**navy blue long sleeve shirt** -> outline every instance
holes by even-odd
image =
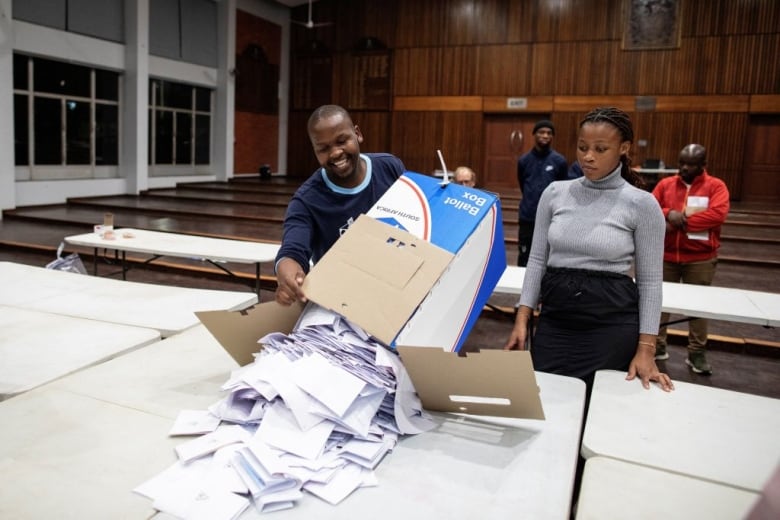
[[[517,175],[519,186],[522,192],[522,199],[519,206],[519,220],[529,222],[535,221],[537,208],[542,193],[548,185],[557,180],[566,180],[568,176],[568,164],[565,158],[559,153],[551,149],[542,152],[534,148],[520,157],[517,164]]]
[[[360,154],[366,165],[366,175],[364,181],[357,187],[348,189],[337,186],[329,180],[323,168],[318,169],[295,192],[288,206],[283,225],[282,244],[276,258],[276,263],[283,258],[290,258],[298,262],[307,273],[309,269],[309,262],[316,263],[360,214],[366,213],[387,190],[405,171],[402,161],[393,155],[385,153]]]

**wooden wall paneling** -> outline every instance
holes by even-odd
[[[692,1],[682,2],[682,8],[681,15],[683,35],[702,36],[712,35],[719,36],[738,34],[748,34],[777,32],[780,22],[780,12],[777,8],[776,0],[759,0],[744,2],[735,2],[731,0],[712,0],[705,5],[699,2]]]
[[[397,96],[394,98],[393,109],[399,111],[482,111],[483,105],[482,98],[478,96]]]
[[[770,116],[762,115],[751,117],[749,124],[750,128],[745,137],[747,154],[745,160],[745,173],[741,185],[741,200],[780,203],[780,149],[777,145],[780,140],[780,116]]]
[[[453,170],[460,165],[470,166],[479,175],[482,162],[483,139],[482,134],[482,122],[483,116],[481,112],[445,112],[441,114],[442,120],[442,134],[440,147],[448,169]],[[435,149],[429,151],[432,157],[437,158]]]
[[[780,112],[776,98],[780,93],[780,3],[772,0],[683,2],[681,48],[669,50],[625,51],[621,50],[624,0],[583,0],[574,8],[565,3],[542,0],[444,0],[381,2],[377,0],[320,0],[314,4],[322,19],[334,17],[339,26],[302,32],[293,27],[294,43],[316,36],[332,48],[334,64],[331,84],[337,86],[334,102],[344,102],[343,79],[351,74],[346,58],[353,40],[366,32],[386,35],[393,53],[392,82],[395,110],[389,116],[389,142],[392,150],[419,171],[436,169],[435,150],[442,142],[463,144],[460,131],[444,131],[445,126],[470,122],[479,112],[458,115],[473,110],[471,98],[482,99],[485,112],[502,113],[506,97],[526,97],[531,100],[552,99],[551,115],[559,129],[555,146],[573,160],[577,125],[583,114],[598,105],[615,105],[632,113],[639,136],[649,135],[660,148],[657,153],[666,161],[674,160],[687,139],[704,141],[712,156],[713,170],[724,175],[731,188],[737,189],[746,153],[747,114],[751,112],[774,114]],[[654,97],[656,104],[654,112],[634,112],[638,95]]]
[[[364,37],[371,37],[379,40],[391,49],[397,46],[395,41],[397,10],[393,2],[385,2],[373,0],[319,0],[313,5],[322,4],[321,8],[331,6],[321,15],[323,21],[333,22],[336,29],[335,34],[335,48],[341,51],[353,50],[357,42]],[[315,18],[315,22],[319,21]]]
[[[371,152],[375,153],[382,152],[391,152],[391,140],[390,136],[391,122],[391,116],[390,112],[384,111],[360,111],[352,110],[350,113],[354,124],[358,126],[364,138],[361,148],[361,152]]]
[[[291,111],[289,115],[288,131],[287,176],[291,178],[306,178],[315,170],[318,164],[313,152],[311,142],[308,137],[307,126],[308,119],[310,115],[311,111]]]
[[[749,56],[753,57],[755,50],[755,36],[728,36],[721,39],[720,56],[725,60],[722,66],[723,74],[719,77],[722,86],[718,93],[731,94],[749,93],[752,80],[750,75],[751,69],[755,70],[752,59],[744,59]]]
[[[529,44],[539,40],[539,36],[537,26],[538,18],[536,2],[531,2],[519,0],[510,0],[509,3],[507,17],[507,42]]]
[[[620,40],[617,41],[611,41],[609,47],[609,52],[613,60],[613,66],[611,71],[607,72],[609,75],[609,85],[607,91],[602,93],[593,93],[597,95],[602,94],[620,95],[637,92],[641,81],[640,74],[641,61],[637,58],[643,53],[640,51],[626,51],[622,50]]]
[[[338,90],[340,102],[351,110],[390,110],[392,98],[392,54],[390,50],[378,50],[367,52],[349,52],[342,54],[340,61],[341,73],[339,77],[339,86]]]
[[[577,159],[576,152],[576,145],[580,121],[590,109],[590,108],[581,112],[555,112],[553,121],[556,126],[556,132],[553,143],[553,147],[566,158],[570,164]]]
[[[478,54],[478,46],[460,46],[458,47],[444,47],[441,57],[441,71],[442,77],[440,91],[429,90],[426,95],[462,96],[473,95],[477,92]]]
[[[558,11],[557,24],[554,35],[554,40],[560,42],[583,41],[604,41],[613,40],[620,41],[622,37],[623,16],[622,11],[624,0],[588,0],[579,2],[543,2],[541,17],[545,15],[543,10]]]
[[[444,45],[446,41],[445,37],[448,2],[437,0],[422,2],[415,0],[397,0],[394,4],[397,11],[397,20],[395,41],[398,48],[411,47],[423,47]]]
[[[750,95],[749,111],[752,113],[780,113],[780,95]]]
[[[672,112],[748,112],[750,104],[750,97],[746,95],[727,96],[725,95],[713,95],[707,96],[701,95],[699,96],[655,96],[656,104],[655,111]]]
[[[665,92],[669,87],[669,85],[675,84],[675,77],[681,73],[680,68],[677,63],[681,53],[676,49],[672,50],[666,49],[653,52],[643,52],[638,57],[639,63],[637,81],[634,87],[628,92],[634,92],[639,95],[652,95],[661,92]],[[693,86],[697,83],[692,82]]]
[[[446,44],[458,46],[465,45],[483,45],[507,42],[507,19],[506,14],[509,9],[510,0],[460,0],[456,2],[450,1],[446,13],[447,18],[445,36]]]
[[[578,112],[584,114],[597,107],[602,106],[612,106],[617,107],[624,111],[631,112],[635,109],[636,96],[554,96],[553,102],[554,112]]]
[[[441,168],[436,151],[441,150],[448,168],[452,170],[461,163],[479,170],[481,164],[482,144],[482,112],[409,112],[397,111],[393,113],[391,150],[403,160],[407,169],[422,173],[431,174],[437,169]]]
[[[394,54],[392,78],[393,82],[393,91],[395,96],[421,96],[428,95],[432,91],[437,91],[441,81],[441,70],[440,49],[431,47],[412,49],[395,49]]]
[[[772,34],[764,34],[756,35],[756,43],[750,60],[752,69],[751,74],[752,82],[748,91],[743,93],[777,94],[780,93],[780,59],[777,58],[780,54],[780,30]],[[776,10],[780,13],[780,8]],[[780,27],[779,21],[777,27]]]
[[[475,73],[476,87],[475,91],[485,96],[525,96],[530,92],[531,76],[531,44],[514,44],[512,45],[494,45],[482,46],[477,49],[477,59],[478,65]]]
[[[589,95],[608,92],[613,72],[613,62],[611,49],[616,45],[611,42],[559,42],[556,46],[554,61],[550,65],[555,78],[552,91],[562,95]],[[551,57],[540,57],[545,64]]]
[[[482,98],[482,111],[486,113],[551,113],[553,110],[553,102],[554,98],[551,96],[487,96]],[[508,105],[509,98],[522,97],[526,99],[526,107],[523,109],[509,108]]]
[[[422,173],[431,173],[438,167],[435,151],[441,144],[441,119],[438,112],[415,112],[395,111],[392,116],[391,135],[391,149],[404,163],[407,169]]]
[[[555,91],[555,81],[558,76],[562,74],[571,74],[574,70],[560,67],[558,63],[557,49],[558,45],[553,43],[538,43],[531,46],[532,52],[530,75],[530,88],[527,95],[537,95],[541,96],[553,94]]]

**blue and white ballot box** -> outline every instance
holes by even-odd
[[[359,218],[313,268],[305,282],[304,289],[310,300],[343,315],[389,346],[438,347],[448,352],[460,349],[506,267],[506,258],[500,204],[497,195],[451,183],[443,184],[436,178],[407,171],[377,202],[367,215]]]

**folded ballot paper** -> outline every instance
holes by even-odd
[[[234,519],[249,507],[267,513],[292,507],[309,494],[335,505],[361,487],[378,484],[373,472],[385,455],[393,449],[399,437],[432,429],[435,424],[424,411],[399,356],[339,315],[312,304],[291,333],[272,333],[261,338],[253,361],[234,371],[222,387],[228,393],[206,411],[183,410],[171,429],[171,436],[191,435],[174,448],[178,459],[172,467],[137,487],[134,491],[153,500],[154,508],[179,518]]]

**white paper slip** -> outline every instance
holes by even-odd
[[[338,417],[342,417],[358,396],[365,385],[364,381],[344,370],[332,364],[322,356],[318,354],[312,354],[294,363],[293,378],[297,385],[336,414]]]
[[[221,448],[234,443],[244,442],[250,438],[249,433],[239,426],[235,425],[221,427],[210,433],[183,443],[174,448],[180,461],[187,462],[212,453]]]
[[[283,403],[275,402],[267,411],[255,435],[257,439],[271,446],[308,459],[313,459],[319,456],[322,452],[326,442],[334,426],[331,422],[323,421],[305,431],[301,430],[290,410],[285,407]]]
[[[206,410],[182,410],[178,414],[173,426],[169,432],[169,436],[198,435],[213,432],[220,424],[220,419]]]
[[[363,485],[364,477],[364,470],[361,466],[349,463],[343,468],[327,483],[323,484],[314,482],[307,483],[304,487],[305,490],[319,497],[329,503],[335,505],[342,501],[354,491]]]

